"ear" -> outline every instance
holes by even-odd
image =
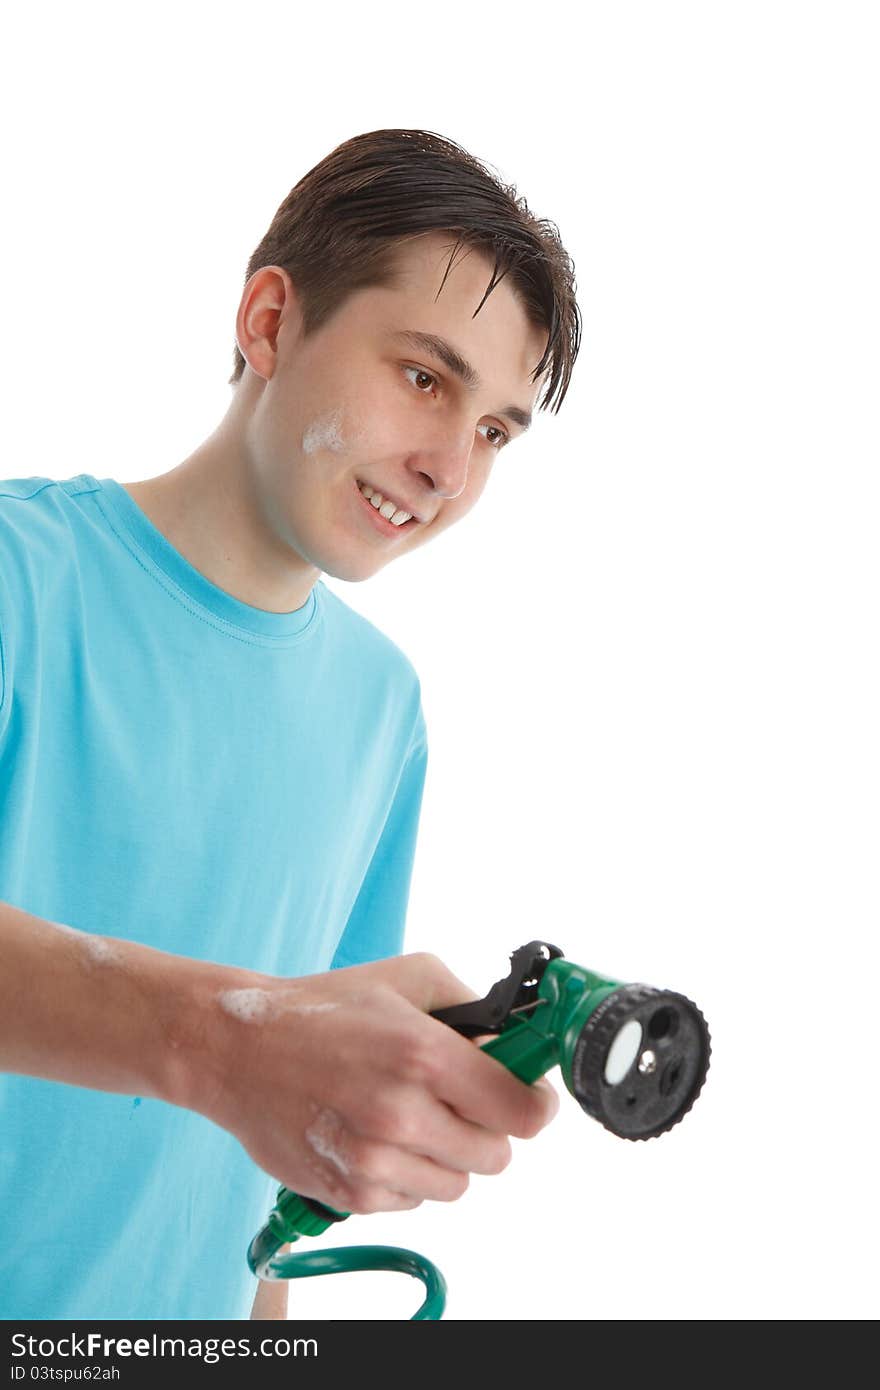
[[[299,337],[303,325],[299,296],[287,271],[281,266],[271,265],[259,268],[248,280],[243,290],[236,318],[236,338],[240,352],[253,372],[265,380],[270,380],[278,368],[281,349]]]

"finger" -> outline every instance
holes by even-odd
[[[446,1167],[426,1157],[388,1146],[376,1145],[365,1158],[365,1166],[369,1179],[369,1186],[378,1191],[390,1191],[402,1198],[415,1202],[426,1200],[449,1202],[456,1200],[464,1194],[469,1184],[469,1174],[460,1170]]]
[[[334,1209],[338,1211],[345,1210],[348,1214],[368,1215],[380,1212],[405,1211],[413,1210],[422,1204],[423,1198],[389,1188],[367,1183],[348,1188],[344,1198],[336,1197]]]
[[[491,1131],[484,1126],[463,1118],[447,1105],[419,1088],[413,1087],[387,1093],[362,1119],[358,1132],[411,1157],[417,1157],[459,1174],[475,1173],[493,1175],[502,1172],[511,1160],[512,1151],[506,1134]],[[382,1172],[381,1180],[395,1186]]]
[[[558,1109],[558,1099],[552,1087],[531,1085],[519,1079],[501,1062],[439,1022],[432,1073],[427,1082],[434,1095],[450,1106],[462,1117],[491,1130],[521,1138],[532,1138],[551,1120]]]
[[[443,1092],[440,1097],[453,1105],[463,1116],[487,1127],[525,1138],[533,1137],[558,1113],[559,1099],[553,1087],[540,1081],[532,1085],[533,1099],[525,1099],[521,1088],[526,1084],[513,1077],[506,1067],[496,1062],[517,1085],[506,1084],[494,1097],[481,1097],[480,1086],[492,1087],[492,1082],[480,1079],[471,1070],[466,1077],[459,1074],[461,1103],[465,1109]],[[426,1013],[456,1003],[471,1002],[481,997],[456,977],[439,958],[429,953],[416,953],[412,955],[396,958],[395,964],[405,971],[395,985],[406,998]],[[513,1109],[515,1127],[507,1126],[502,1119]],[[493,1035],[487,1035],[476,1042],[483,1042]],[[488,1111],[483,1100],[489,1100]],[[467,1044],[473,1048],[473,1040]]]
[[[550,1082],[544,1077],[539,1077],[532,1085],[546,1096],[550,1112],[549,1118],[553,1118],[558,1111],[559,1105],[558,1093]],[[497,1035],[489,1034],[483,1034],[471,1040],[480,1048],[487,1043],[494,1041]]]
[[[359,1214],[369,1214],[377,1212],[407,1211],[416,1209],[422,1204],[423,1198],[389,1188],[375,1187],[370,1190],[369,1202],[367,1209]]]
[[[374,1211],[411,1209],[425,1200],[452,1201],[463,1195],[469,1185],[469,1174],[445,1167],[422,1155],[413,1154],[393,1146],[351,1136],[348,1145],[350,1165],[344,1179],[326,1170],[321,1176],[316,1168],[316,1180],[323,1176],[327,1189],[333,1193],[331,1204],[337,1209],[367,1215]]]
[[[560,1104],[559,1093],[550,1081],[546,1077],[542,1077],[533,1083],[535,1089],[540,1091],[546,1096],[549,1109],[549,1115],[548,1120],[554,1118],[558,1112]]]

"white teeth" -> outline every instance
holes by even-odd
[[[383,498],[381,494],[366,484],[358,484],[359,489],[362,493],[380,513],[384,517],[397,527],[411,519],[411,514],[401,509],[396,509],[396,504]]]

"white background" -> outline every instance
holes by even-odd
[[[463,144],[556,224],[575,263],[585,338],[566,402],[500,459],[479,507],[454,530],[364,585],[330,584],[406,650],[421,676],[431,749],[407,946],[436,952],[479,992],[505,973],[514,947],[544,936],[581,964],[684,992],[699,1002],[713,1030],[712,1068],[702,1098],[677,1130],[645,1145],[613,1139],[566,1095],[558,1119],[497,1177],[476,1179],[459,1203],[349,1221],[344,1240],[405,1244],[433,1257],[449,1280],[449,1319],[860,1318],[876,1316],[878,800],[878,121],[876,6],[851,3],[628,3],[571,7],[376,3],[341,19],[335,6],[182,4],[30,6],[5,19],[0,109],[4,134],[4,477],[89,473],[130,481],[168,471],[214,429],[229,402],[235,314],[248,258],[291,185],[345,138],[388,125],[433,129]],[[291,1311],[321,1317],[408,1317],[419,1289],[401,1276],[351,1275],[291,1286]]]

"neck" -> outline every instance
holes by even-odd
[[[216,431],[177,466],[166,473],[142,482],[121,484],[152,523],[197,571],[224,591],[248,605],[271,612],[288,613],[303,606],[321,572],[284,543],[272,526],[260,497],[243,438],[232,409]]]

